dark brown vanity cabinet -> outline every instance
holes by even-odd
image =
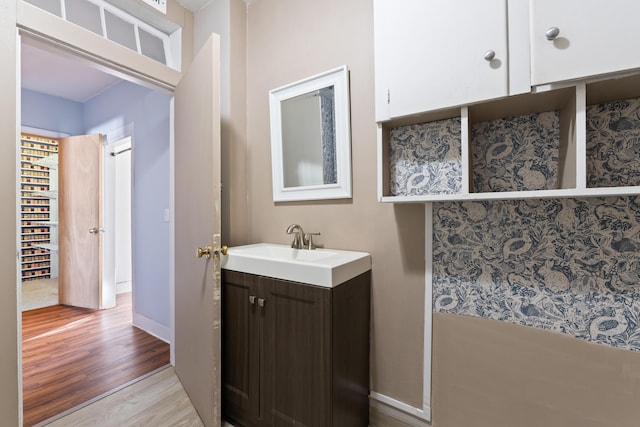
[[[223,415],[237,425],[248,426],[364,427],[368,425],[370,282],[370,271],[332,288],[315,286],[227,270],[223,270],[222,301],[222,322]]]

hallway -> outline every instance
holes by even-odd
[[[117,295],[117,308],[106,310],[92,310],[59,305],[23,312],[23,374],[24,426],[33,426],[56,415],[89,401],[169,364],[169,345],[162,341],[132,326],[131,293]]]

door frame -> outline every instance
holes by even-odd
[[[127,127],[121,136],[104,135],[105,143],[103,147],[104,171],[103,183],[104,181],[103,195],[105,199],[103,205],[103,222],[106,230],[113,230],[112,236],[107,237],[110,233],[105,233],[105,252],[103,264],[109,273],[103,272],[103,281],[113,280],[114,292],[114,298],[118,294],[117,269],[118,264],[116,255],[118,247],[117,243],[118,223],[117,219],[118,215],[118,170],[117,163],[122,150],[130,151],[130,160],[128,169],[130,173],[129,187],[132,191],[133,180],[133,151],[134,141],[132,133]],[[133,210],[134,206],[133,199],[133,192],[131,191],[128,201],[129,220],[131,224],[129,245],[130,249],[129,260],[131,271],[130,286],[133,293],[133,262],[132,258],[133,248]],[[113,277],[108,277],[107,274],[113,274]],[[135,304],[135,301],[132,305],[132,311]]]
[[[108,72],[120,78],[142,86],[172,94],[181,77],[182,73],[127,49],[75,25],[62,20],[28,3],[18,1],[16,5],[16,74],[16,137],[18,141],[21,121],[20,46],[23,40],[35,40],[56,49],[60,54],[71,55],[76,59],[87,63],[103,71]],[[175,226],[174,222],[175,202],[175,169],[174,165],[175,153],[173,98],[171,99],[169,157],[170,166],[169,209],[169,250],[170,254],[169,279],[169,297],[170,321],[169,330],[171,354],[170,364],[174,365],[175,321]],[[22,324],[18,315],[16,336],[17,344],[17,366],[18,386],[17,405],[19,409],[19,418],[22,422],[22,362],[21,358],[22,348],[21,338]],[[17,295],[16,314],[20,308],[20,294]],[[20,281],[16,273],[16,289],[19,289]],[[17,273],[18,263],[16,259],[15,266]],[[16,143],[15,150],[19,150]]]

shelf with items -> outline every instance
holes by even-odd
[[[22,271],[31,271],[43,269],[50,269],[50,262],[48,261],[45,261],[41,262],[22,263]]]
[[[21,252],[22,280],[32,280],[57,276],[57,230],[53,224],[57,224],[57,163],[58,143],[56,139],[23,134],[20,141],[20,195],[21,217]]]
[[[21,136],[21,146],[28,148],[40,148],[58,152],[59,143],[57,139],[39,136],[37,135],[23,133]]]
[[[509,97],[434,113],[429,113],[378,123],[379,183],[379,201],[398,203],[461,200],[518,199],[562,197],[640,195],[640,73],[602,80],[579,82],[551,90]],[[455,133],[459,122],[460,132]]]
[[[51,278],[51,272],[50,268],[42,268],[40,269],[23,271],[22,278],[23,282],[34,280],[45,279]]]
[[[27,241],[38,240],[49,240],[49,235],[50,233],[48,228],[47,227],[46,231],[37,231],[29,232],[31,231],[24,232],[20,235],[23,237],[23,240],[29,240]]]
[[[47,251],[36,248],[32,248],[23,252],[22,259],[22,264],[29,264],[34,262],[43,261],[49,261],[49,254]]]

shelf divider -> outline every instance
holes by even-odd
[[[472,164],[471,157],[471,152],[470,145],[471,143],[470,130],[469,109],[466,105],[461,108],[461,158],[462,178],[461,195],[466,195],[470,193]]]
[[[576,189],[580,192],[586,192],[587,186],[587,170],[586,161],[587,157],[586,142],[587,138],[586,133],[586,86],[583,82],[576,85],[576,120],[575,124],[576,140]]]

